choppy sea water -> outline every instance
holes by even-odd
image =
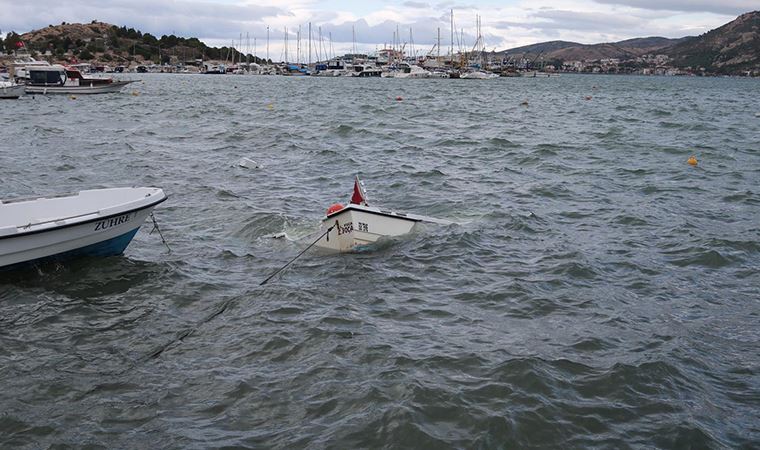
[[[138,185],[162,187],[170,197],[155,213],[172,250],[169,254],[147,222],[122,257],[78,260],[0,277],[0,447],[200,448],[230,446],[258,448],[474,448],[603,447],[719,448],[760,446],[760,131],[760,85],[756,80],[577,76],[543,79],[456,80],[332,79],[218,76],[142,75],[143,81],[116,95],[30,98],[0,104],[2,198]],[[458,225],[425,227],[360,253],[331,256],[310,252],[265,287],[257,284],[299,252],[329,204],[348,198],[355,173],[364,179],[372,204],[456,221]],[[263,163],[261,170],[236,167],[241,156]],[[692,153],[700,162],[695,168],[685,162]],[[270,238],[284,231],[294,240]]]

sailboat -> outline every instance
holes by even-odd
[[[477,16],[476,22],[477,36],[477,40],[473,47],[473,53],[477,52],[479,62],[470,65],[470,68],[460,74],[459,78],[464,79],[491,79],[498,78],[498,75],[488,71],[483,70],[483,55],[486,51],[483,37],[481,33],[481,23],[480,16]]]

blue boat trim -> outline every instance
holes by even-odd
[[[168,196],[165,195],[164,198],[150,204],[133,209],[123,211],[109,215],[74,223],[67,224],[51,228],[29,231],[10,235],[0,236],[0,240],[20,237],[40,233],[50,232],[73,226],[77,226],[100,221],[130,213],[154,207],[159,204],[167,200]]]
[[[119,236],[79,248],[56,254],[7,266],[0,268],[0,271],[23,269],[33,265],[51,261],[61,261],[83,256],[103,257],[110,256],[114,256],[122,254],[136,234],[140,227],[138,227],[130,231]]]

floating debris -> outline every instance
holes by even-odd
[[[132,91],[131,95],[134,96],[139,96],[139,92],[137,91]]]
[[[593,97],[589,95],[590,96],[586,96],[585,99],[587,101],[593,100],[592,99]]]
[[[77,98],[76,96],[72,95],[70,95],[69,98],[71,100],[76,100]]]
[[[240,160],[238,164],[240,167],[249,168],[261,168],[264,166],[249,158],[245,157]]]
[[[403,97],[399,96],[398,96],[394,99],[397,101],[402,101],[403,99]]]
[[[521,102],[521,106],[529,106],[529,102],[527,100],[523,100],[525,101]]]
[[[698,162],[695,156],[694,157],[693,155],[688,158],[687,163],[692,166],[697,166]]]

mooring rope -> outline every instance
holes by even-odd
[[[219,308],[198,322],[193,326],[188,327],[178,332],[173,339],[150,352],[143,360],[149,360],[157,358],[178,342],[182,341],[196,331],[202,325],[209,322],[216,317],[225,312],[232,303],[242,298],[242,296],[235,296],[224,301]],[[258,285],[261,286],[265,284],[281,272],[312,247],[321,239],[326,236],[329,241],[329,233],[336,225],[332,225],[313,242],[287,263],[269,276]]]
[[[312,247],[321,239],[325,236],[336,226],[337,222],[331,226],[314,241],[297,255],[287,263],[269,276],[259,284],[260,286],[264,285],[268,282],[275,276],[290,265],[292,263],[301,256]],[[327,240],[329,241],[329,236],[327,236]]]
[[[160,237],[163,243],[166,247],[168,251],[168,253],[171,253],[171,249],[169,246],[162,233],[154,216],[153,212],[151,212],[150,216],[153,222],[154,226],[154,227],[149,234],[151,234],[155,231],[158,231]]]

